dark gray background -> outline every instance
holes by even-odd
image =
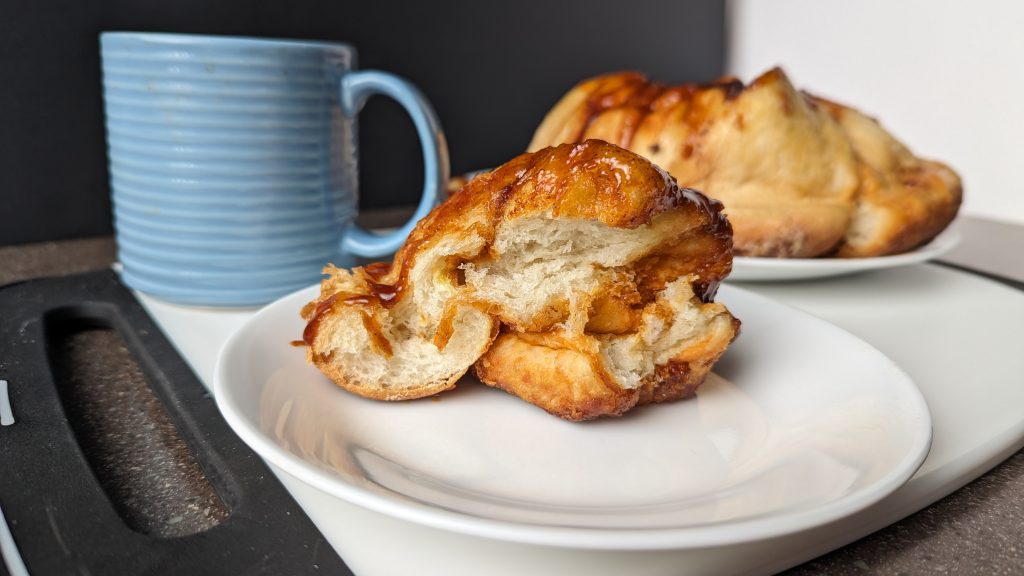
[[[379,68],[402,75],[418,85],[432,101],[443,123],[450,148],[453,174],[502,163],[523,151],[546,110],[571,86],[585,77],[614,70],[638,69],[662,81],[707,81],[722,73],[724,4],[715,0],[606,2],[578,0],[544,2],[366,1],[269,1],[232,2],[195,0],[153,1],[103,0],[0,0],[0,245],[111,233],[97,35],[104,29],[222,34],[347,41],[358,48],[361,68]],[[362,207],[369,208],[414,203],[422,183],[422,163],[414,129],[403,111],[393,102],[379,98],[370,101],[360,119]]]

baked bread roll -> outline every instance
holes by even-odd
[[[419,222],[392,262],[348,271],[328,267],[319,298],[304,308],[309,359],[340,386],[367,397],[390,400],[424,397],[448,388],[474,363],[480,380],[519,396],[555,414],[573,420],[619,414],[640,403],[673,400],[690,395],[738,332],[739,324],[723,305],[713,302],[717,285],[731,270],[731,230],[719,204],[694,191],[679,188],[671,177],[638,155],[601,141],[589,141],[524,154],[489,173],[479,175]]]
[[[670,172],[682,184],[694,187],[723,202],[734,229],[734,247],[737,255],[775,257],[812,257],[830,255],[849,257],[877,256],[907,251],[929,241],[951,222],[961,202],[961,184],[955,173],[943,164],[917,159],[875,122],[850,109],[798,92],[780,69],[775,68],[746,86],[732,78],[705,85],[662,86],[637,73],[611,74],[584,81],[568,92],[551,110],[536,131],[529,149],[594,138],[603,139],[643,155]]]

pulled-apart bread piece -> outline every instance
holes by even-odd
[[[734,244],[737,255],[774,257],[875,256],[910,250],[930,240],[950,223],[960,204],[962,185],[954,172],[941,164],[918,159],[874,122],[856,112],[797,91],[782,71],[776,67],[746,86],[731,77],[706,85],[666,86],[651,82],[639,73],[615,73],[583,81],[567,93],[550,111],[536,131],[529,150],[598,137],[643,155],[670,172],[682,184],[695,187],[723,202],[735,232]]]
[[[402,262],[373,264],[348,271],[329,266],[323,271],[330,276],[322,282],[320,297],[303,308],[301,315],[308,321],[302,337],[307,346],[307,358],[338,385],[361,396],[381,400],[399,400],[425,397],[451,388],[490,344],[497,331],[498,324],[483,308],[464,298],[458,280],[458,271],[452,263],[478,251],[483,244],[480,236],[468,235],[462,239],[448,238],[425,245],[422,252],[409,254]]]
[[[713,303],[716,287],[731,269],[731,230],[719,204],[694,191],[679,188],[672,178],[642,157],[605,142],[590,141],[524,154],[489,173],[479,175],[422,220],[396,255],[393,265],[380,264],[348,271],[329,268],[318,299],[304,308],[309,359],[338,384],[358,394],[378,399],[402,399],[429,395],[450,387],[475,361],[480,380],[518,395],[562,417],[575,420],[622,413],[638,403],[672,400],[690,395],[736,335],[739,324],[722,304]]]

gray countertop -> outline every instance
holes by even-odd
[[[966,486],[921,511],[849,545],[786,572],[790,576],[817,574],[1024,574],[1024,451],[1020,451]],[[104,237],[0,248],[0,285],[41,276],[69,274],[109,267],[116,257],[113,239]],[[942,259],[948,264],[1011,280],[1010,284],[1024,289],[1024,226],[968,217],[959,220],[962,241],[959,247]],[[401,211],[366,216],[362,219],[366,225],[388,225],[401,217]]]

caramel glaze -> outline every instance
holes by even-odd
[[[324,299],[317,302],[310,316],[308,304],[303,310],[303,314],[308,320],[303,332],[303,341],[309,346],[313,345],[315,338],[319,331],[319,327],[327,312],[331,310],[337,301],[340,294],[336,293],[328,296]]]
[[[712,300],[719,281],[731,270],[732,232],[721,203],[692,189],[679,187],[673,177],[641,156],[604,141],[592,140],[558,146],[520,155],[491,172],[476,177],[418,223],[391,263],[377,263],[352,271],[364,288],[357,293],[322,294],[314,308],[303,311],[308,321],[302,340],[312,345],[323,317],[338,305],[363,307],[370,315],[377,305],[389,309],[402,300],[407,290],[409,273],[417,258],[444,236],[462,237],[479,236],[488,251],[501,221],[530,216],[599,221],[610,227],[634,229],[651,223],[658,214],[679,210],[687,215],[678,240],[636,262],[638,290],[647,296],[680,276],[696,273],[695,293],[705,301]],[[434,338],[439,347],[447,344],[455,311],[445,314]],[[448,266],[456,282],[458,264],[482,255],[476,249],[471,253],[450,255]]]
[[[448,302],[443,311],[439,322],[434,334],[433,343],[440,351],[444,350],[454,333],[454,322],[457,312],[457,308],[452,302]]]
[[[708,111],[715,101],[731,101],[737,99],[748,89],[771,82],[783,72],[778,67],[763,75],[749,85],[734,77],[726,76],[709,83],[669,86],[649,81],[645,76],[637,72],[624,72],[605,75],[591,81],[594,85],[584,105],[584,119],[579,123],[575,136],[568,140],[581,141],[603,114],[614,111],[623,115],[624,121],[616,137],[609,140],[614,144],[630,149],[637,129],[652,116],[657,116],[656,122],[663,122],[668,113],[677,114],[690,127],[689,133],[694,142],[687,143],[683,148],[685,157],[691,156],[700,138],[701,128],[712,116]],[[805,95],[806,100],[811,101],[811,97]]]
[[[361,269],[364,276],[369,290],[369,294],[356,296],[345,300],[349,304],[364,304],[373,303],[378,304],[385,308],[392,308],[398,301],[406,282],[399,282],[389,283],[383,279],[389,274],[393,264],[385,262],[370,263]]]
[[[375,315],[370,311],[363,309],[361,316],[363,325],[370,339],[371,344],[377,354],[390,358],[393,354],[393,350],[390,342],[383,333],[383,331]]]
[[[703,227],[689,232],[660,250],[641,259],[633,266],[636,271],[638,288],[645,304],[654,299],[654,294],[663,289],[670,282],[677,278],[691,274],[696,277],[692,285],[694,294],[705,303],[713,302],[720,283],[731,271],[732,261],[731,233],[721,229],[716,230]]]

